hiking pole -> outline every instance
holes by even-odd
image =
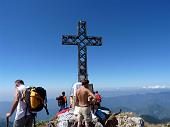
[[[9,117],[6,117],[6,127],[9,127]]]

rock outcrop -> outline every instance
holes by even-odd
[[[93,117],[93,125],[90,126],[95,127],[144,127],[144,120],[136,115],[135,113],[129,112],[124,112],[126,113],[121,113],[117,115],[111,114],[110,113],[110,117],[107,120],[102,122],[103,121],[100,121],[94,114]],[[74,111],[72,110],[68,110],[70,111],[67,111],[61,114],[60,113],[56,119],[54,119],[48,123],[48,127],[76,127],[77,119],[75,115],[74,116]]]
[[[144,120],[140,117],[138,117],[135,113],[129,112],[124,112],[126,113],[122,113],[116,116],[116,117],[118,121],[118,127],[144,127]]]

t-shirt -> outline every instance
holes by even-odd
[[[66,102],[66,96],[60,96],[57,98],[55,99],[58,100],[58,105],[60,106],[65,104]]]
[[[96,100],[97,102],[101,102],[102,97],[101,96],[101,95],[97,93],[96,96],[95,94]]]
[[[67,97],[66,96],[63,97],[64,99],[65,104],[67,101]]]
[[[23,93],[26,89],[25,85],[19,85],[21,86],[17,87],[17,89],[19,93],[19,101],[17,106],[15,120],[18,120],[24,117],[25,116],[26,108],[26,103],[25,102],[20,99],[22,99],[22,95]],[[27,112],[27,116],[28,115],[31,113]]]

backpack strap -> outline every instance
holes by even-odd
[[[46,111],[47,115],[49,115],[49,111],[48,110],[47,105],[44,105],[44,107]]]
[[[26,106],[25,117],[25,119],[29,110],[29,114],[30,112],[30,88],[28,88],[29,89],[26,89],[25,94],[25,98]]]
[[[31,113],[31,114],[33,118],[34,127],[36,127],[36,121],[37,113]]]
[[[46,111],[47,115],[49,115],[49,112],[47,106],[47,97],[45,97],[45,102],[44,107]]]

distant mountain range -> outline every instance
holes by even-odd
[[[170,120],[170,118],[162,119],[161,120],[157,118],[153,117],[155,116],[146,115],[142,115],[139,117],[143,118],[146,122],[150,123],[155,124],[168,123]]]
[[[149,116],[158,120],[160,121],[158,122],[166,122],[170,121],[170,98],[170,92],[161,92],[159,93],[152,93],[138,94],[126,95],[122,96],[112,97],[103,98],[102,105],[104,105],[109,108],[114,112],[115,112],[120,108],[124,111],[129,111],[137,113],[138,115],[145,116],[149,117]],[[154,120],[153,123],[155,123]],[[149,122],[151,122],[150,120]]]
[[[138,115],[142,117],[147,121],[151,123],[157,123],[166,122],[170,121],[170,89],[158,89],[160,88],[154,89],[149,89],[146,88],[142,89],[118,89],[114,91],[101,91],[101,93],[103,97],[102,102],[102,106],[110,108],[113,112],[117,112],[120,108],[125,112],[134,112]],[[58,107],[55,99],[48,99],[48,107],[50,114],[51,115],[47,116],[45,110],[41,111],[38,115],[37,119],[40,120],[48,120],[55,115],[59,108]],[[5,118],[5,113],[10,110],[11,104],[10,102],[0,102],[0,106],[4,108],[0,108],[0,112],[1,118]],[[12,122],[14,118],[14,114],[11,120]]]

